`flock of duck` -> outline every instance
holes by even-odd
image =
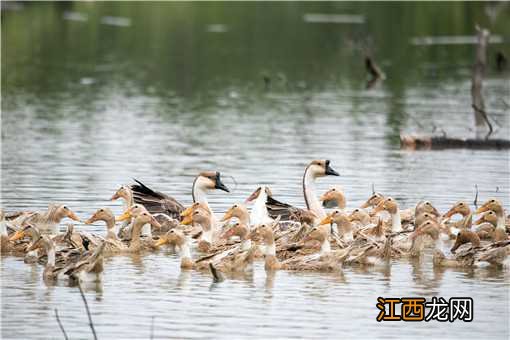
[[[509,221],[499,200],[489,199],[474,211],[463,200],[456,203],[443,215],[428,201],[421,201],[414,208],[402,209],[394,198],[375,193],[361,206],[351,211],[346,211],[346,198],[341,188],[336,185],[318,197],[315,191],[315,179],[326,176],[339,176],[327,160],[314,160],[305,169],[302,184],[306,208],[298,208],[276,200],[267,186],[258,187],[245,201],[232,205],[220,219],[208,204],[207,193],[211,190],[230,191],[222,182],[220,172],[202,172],[194,180],[192,190],[193,205],[186,207],[170,196],[149,188],[139,181],[132,185],[123,185],[112,195],[111,200],[123,200],[124,213],[116,218],[109,208],[100,208],[83,223],[88,224],[104,222],[106,226],[106,235],[98,235],[78,230],[70,223],[65,233],[57,233],[62,219],[81,220],[71,209],[64,205],[51,204],[46,212],[27,211],[6,213],[1,209],[1,253],[23,256],[26,263],[39,263],[45,266],[43,273],[44,280],[68,279],[81,282],[100,281],[102,277],[104,256],[154,251],[162,247],[169,247],[180,254],[180,267],[186,270],[210,271],[215,280],[221,280],[224,274],[248,271],[254,260],[263,259],[267,271],[282,270],[337,271],[348,265],[371,266],[387,265],[391,259],[420,256],[426,247],[433,248],[433,266],[461,267],[480,266],[508,267],[510,250]],[[452,220],[453,215],[460,215],[461,219]]]

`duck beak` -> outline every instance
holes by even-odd
[[[88,219],[84,222],[85,224],[89,225],[95,222],[96,220],[96,216],[95,214],[93,215]]]
[[[126,210],[122,215],[116,218],[116,222],[117,220],[118,222],[127,220],[132,217],[131,212],[128,210]]]
[[[231,217],[232,219],[233,212],[231,207],[225,214],[222,219],[221,222],[223,222],[229,220]]]
[[[15,241],[21,239],[25,237],[25,232],[22,230],[17,230],[9,239],[9,241]]]
[[[192,206],[191,206],[187,208],[180,213],[180,216],[183,217],[189,216],[192,212],[193,211]]]
[[[380,211],[384,210],[384,205],[385,201],[384,200],[380,202],[374,209],[374,213],[380,212]]]
[[[187,216],[186,214],[181,222],[181,224],[186,225],[190,225],[192,222],[192,218],[191,214],[188,214]]]
[[[329,193],[327,192],[323,194],[322,194],[319,199],[320,201],[324,201],[329,200]]]
[[[330,216],[325,217],[322,221],[321,221],[319,225],[324,225],[331,224],[332,222],[332,217]]]
[[[448,212],[444,214],[444,218],[449,218],[453,216],[453,214],[454,216],[456,212],[454,208],[452,207]]]
[[[484,221],[485,223],[484,216],[482,216],[482,217],[475,221],[474,224],[475,225],[479,225],[483,223]]]
[[[220,174],[219,171],[216,175],[215,185],[215,189],[218,189],[226,192],[230,192],[230,191],[221,180],[220,178]]]
[[[481,213],[489,210],[487,206],[484,205],[484,206],[479,207],[475,212],[475,214],[479,214]]]
[[[120,198],[119,194],[117,192],[109,199],[112,201],[114,201]]]
[[[69,211],[69,213],[67,217],[75,221],[80,222],[80,221],[79,217],[74,213],[75,212]]]
[[[168,239],[166,237],[162,237],[153,245],[156,247],[162,246],[163,245],[167,243],[168,243]]]
[[[333,169],[330,167],[330,161],[328,161],[330,160],[326,161],[326,167],[325,174],[328,175],[336,176],[340,176],[338,172],[337,172]]]
[[[361,205],[360,208],[361,208],[365,209],[369,207],[370,205],[368,201],[367,201]]]
[[[250,195],[245,201],[245,203],[249,203],[253,201],[258,198],[259,195],[261,191],[261,189],[260,187]]]
[[[149,223],[156,228],[161,228],[161,224],[158,222],[154,216],[151,216],[150,222]]]

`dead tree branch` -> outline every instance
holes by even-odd
[[[56,319],[59,326],[64,336],[64,339],[67,340],[69,339],[61,321],[58,314],[58,310],[55,308],[54,310]]]
[[[80,284],[78,284],[78,287],[82,298],[85,306],[89,321],[89,324],[93,334],[94,339],[97,340],[97,336],[93,323],[91,315],[86,298],[84,294]]]

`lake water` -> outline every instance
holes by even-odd
[[[488,72],[485,87],[487,109],[497,126],[496,137],[506,138],[510,134],[508,73],[497,73],[492,65],[498,49],[510,56],[509,6],[476,3],[438,4],[305,3],[239,4],[100,4],[83,2],[60,4],[12,4],[2,11],[2,143],[1,205],[5,210],[43,209],[51,202],[64,202],[84,219],[100,207],[109,207],[121,214],[121,204],[107,200],[119,186],[137,178],[189,205],[193,177],[202,170],[220,170],[233,193],[212,193],[212,208],[219,214],[234,203],[243,201],[259,184],[268,184],[277,198],[302,207],[301,175],[309,160],[328,158],[341,177],[321,179],[318,183],[320,193],[332,185],[343,186],[351,209],[358,206],[371,194],[372,183],[379,192],[395,197],[403,208],[413,206],[421,199],[431,200],[443,213],[457,200],[473,201],[477,184],[481,200],[497,196],[509,209],[510,152],[459,150],[411,152],[399,150],[399,132],[431,134],[442,129],[450,136],[470,137],[474,136],[470,92],[470,68],[475,54],[473,45],[413,46],[413,37],[473,35],[475,22],[487,27],[507,42],[490,44]],[[385,270],[346,268],[338,275],[280,272],[269,278],[259,262],[251,275],[213,285],[209,274],[180,272],[178,256],[165,250],[139,257],[120,256],[107,259],[103,284],[85,289],[99,338],[147,338],[151,336],[164,338],[375,338],[411,337],[416,338],[509,338],[509,271],[483,269],[469,270],[433,269],[429,253],[419,262],[395,261]],[[61,284],[48,287],[42,282],[42,266],[24,264],[22,258],[3,257],[1,263],[1,338],[45,339],[62,337],[53,313],[56,307],[70,338],[92,338],[78,289]],[[424,296],[471,296],[474,300],[474,322],[382,323],[376,322],[376,297]],[[388,80],[367,91],[361,45],[369,45]],[[79,225],[78,229],[104,234],[104,227]]]

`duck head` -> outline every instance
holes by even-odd
[[[58,206],[55,212],[55,215],[61,218],[65,218],[66,217],[72,219],[72,220],[80,222],[80,220],[78,216],[69,208],[65,205],[62,205]]]
[[[85,221],[85,224],[91,224],[97,221],[104,221],[108,224],[109,222],[115,224],[115,217],[112,211],[108,208],[101,208],[97,210],[96,211],[90,218]]]
[[[181,247],[186,241],[186,237],[184,233],[180,230],[173,228],[160,238],[154,245],[154,246],[158,247],[165,244],[168,244]]]
[[[474,232],[467,230],[461,230],[458,234],[454,245],[451,249],[452,254],[453,253],[462,245],[467,243],[471,243],[472,247],[475,248],[479,248],[480,246],[480,239],[478,235]]]
[[[485,222],[487,222],[491,223],[494,227],[495,225],[496,227],[498,218],[495,212],[491,210],[485,212],[479,219],[474,222],[475,225],[479,225]]]
[[[418,203],[415,209],[415,216],[417,216],[422,213],[427,212],[434,215],[434,216],[438,217],[441,215],[440,214],[436,208],[434,207],[430,201],[422,201]]]
[[[434,240],[438,240],[440,231],[440,228],[436,221],[430,220],[426,220],[416,228],[414,232],[410,234],[410,239],[413,240],[417,238],[418,236],[423,235],[428,235]]]
[[[241,219],[249,218],[249,213],[246,207],[242,204],[234,204],[227,210],[223,217],[221,221],[226,221],[234,217]]]
[[[211,213],[207,205],[204,204],[199,202],[195,202],[189,207],[184,210],[180,215],[182,219],[181,224],[186,225],[191,225],[194,220],[193,216],[195,212],[200,211],[201,215],[206,215],[210,218],[211,217]],[[197,218],[196,216],[195,219]]]
[[[470,215],[471,211],[468,204],[467,203],[463,201],[459,201],[452,206],[444,216],[444,218],[449,218],[455,215],[456,214],[462,214],[460,215],[465,216]]]
[[[122,198],[128,201],[131,199],[132,195],[131,189],[128,186],[124,185],[123,185],[114,193],[110,199],[112,201]]]
[[[40,233],[38,229],[34,226],[30,225],[26,225],[26,226],[19,230],[14,233],[9,239],[9,241],[14,241],[22,239],[28,236],[32,241],[36,240],[40,237]]]
[[[130,207],[120,216],[116,218],[116,221],[123,221],[128,220],[139,215],[143,213],[148,213],[148,212],[144,206],[140,204],[135,204]]]
[[[398,209],[398,204],[395,199],[392,198],[392,197],[388,197],[384,199],[375,207],[374,212],[379,212],[384,210],[389,212],[392,215],[397,213]]]
[[[270,197],[272,196],[272,193],[268,186],[262,186],[260,187],[258,187],[245,201],[245,203],[249,203],[254,201],[259,198],[259,196],[263,193]]]
[[[341,187],[337,186],[334,186],[327,191],[321,196],[319,200],[322,201],[323,206],[326,208],[332,208],[337,207],[341,209],[344,209],[346,205],[346,201],[345,196]]]
[[[237,222],[229,228],[222,234],[221,239],[223,239],[227,240],[234,236],[237,236],[243,239],[247,237],[249,233],[249,229],[248,228],[244,223],[238,222]]]
[[[366,202],[361,205],[361,208],[365,209],[366,208],[370,207],[374,207],[384,200],[384,196],[382,194],[378,193],[374,193],[368,198]]]
[[[479,214],[490,210],[494,211],[497,216],[503,216],[503,208],[502,204],[499,200],[495,199],[490,199],[487,201],[475,211],[475,214]]]

